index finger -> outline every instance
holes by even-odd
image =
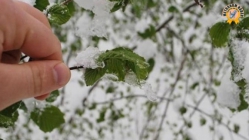
[[[58,39],[48,27],[37,19],[41,18],[39,16],[35,17],[32,16],[26,12],[16,4],[12,1],[8,0],[1,0],[0,3],[1,10],[3,14],[0,20],[1,26],[0,31],[4,31],[4,36],[3,51],[17,50],[20,49],[24,53],[35,59],[56,60],[62,60],[62,56],[60,43]],[[1,19],[6,19],[2,21]]]

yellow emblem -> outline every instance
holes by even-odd
[[[227,17],[227,21],[230,25],[233,21],[234,22],[237,24],[239,23],[239,18],[243,17],[244,15],[244,11],[242,7],[240,5],[236,4],[232,4],[228,5],[224,8],[222,12],[222,16],[226,16]]]

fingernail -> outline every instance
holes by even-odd
[[[54,68],[54,76],[55,80],[58,84],[62,86],[63,85],[64,85],[68,82],[69,78],[69,70],[67,66],[63,63],[59,63],[61,64],[57,64]]]

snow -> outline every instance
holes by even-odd
[[[226,72],[226,73],[222,79],[221,84],[218,90],[217,95],[217,100],[220,105],[231,108],[235,109],[240,105],[240,101],[239,96],[240,90],[236,84],[230,78],[231,74],[231,70],[230,70]]]
[[[231,70],[226,73],[221,82],[221,84],[218,91],[217,98],[218,102],[222,105],[227,107],[236,109],[240,104],[240,102],[239,95],[240,91],[238,87],[235,83],[244,78],[246,81],[248,85],[249,81],[249,72],[248,74],[249,66],[249,60],[248,50],[249,44],[246,40],[234,39],[233,38],[231,47],[233,54],[234,59],[233,64],[234,65],[233,78],[235,79],[231,80]],[[248,93],[244,96],[246,100],[247,102],[248,100]],[[248,86],[246,91],[248,92]]]
[[[26,3],[32,6],[34,6],[36,1],[37,0],[18,0],[16,1],[21,1]]]
[[[139,54],[139,55],[144,57],[147,60],[154,57],[156,54],[157,48],[156,48],[157,46],[155,42],[154,43],[151,39],[147,39],[145,40],[139,41],[137,44],[138,47],[137,48],[135,51],[135,53]],[[148,51],[148,48],[150,48],[150,51]]]
[[[124,81],[130,85],[135,86],[139,85],[138,84],[137,78],[134,72],[130,71],[131,72],[126,73]]]
[[[107,37],[107,33],[105,25],[110,15],[110,11],[113,6],[113,3],[112,3],[107,0],[75,0],[76,3],[83,8],[87,10],[90,10],[95,14],[93,19],[87,20],[85,20],[85,17],[80,17],[76,24],[76,34],[81,37],[83,38],[87,38],[91,36],[95,36],[108,38]]]
[[[244,77],[248,85],[249,83],[249,55],[246,55],[246,56],[247,57],[243,56],[244,58],[242,59],[245,59],[244,62],[245,60],[244,64],[244,68],[242,72],[243,79]],[[249,43],[245,41],[244,41],[240,43],[243,43],[242,46],[247,49],[247,54],[248,54],[248,49],[247,48],[249,47]]]
[[[143,84],[141,88],[143,91],[144,89],[145,94],[146,93],[148,100],[152,101],[153,102],[158,102],[159,100],[159,99],[156,94],[156,93],[152,88],[151,84],[150,84],[146,82],[146,83]]]
[[[235,68],[237,72],[235,73],[234,74],[234,81],[236,82],[242,79],[243,79],[242,75],[248,78],[245,78],[249,80],[248,73],[248,66],[247,67],[247,68],[243,73],[242,69],[244,69],[244,65],[247,65],[249,64],[245,62],[247,54],[248,54],[248,50],[249,44],[246,40],[241,40],[236,39],[232,40],[232,49],[234,56],[234,68]]]
[[[83,51],[79,53],[78,54],[75,59],[75,62],[76,60],[78,66],[84,66],[84,68],[90,68],[94,69],[100,67],[104,67],[104,63],[97,63],[96,61],[98,57],[102,52],[101,51],[100,52],[98,48],[94,47],[89,47],[87,48]]]

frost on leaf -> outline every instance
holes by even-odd
[[[222,105],[233,109],[237,109],[237,108],[240,104],[241,101],[240,100],[239,93],[240,95],[240,90],[236,84],[230,79],[231,73],[232,72],[228,71],[227,72],[223,78],[220,86],[218,90],[217,97],[217,99],[218,103]]]
[[[158,98],[155,92],[152,88],[151,84],[148,83],[143,81],[145,83],[142,83],[140,87],[144,92],[147,96],[148,100],[152,101],[153,102],[158,102],[159,99]],[[125,82],[129,84],[130,85],[135,86],[139,86],[139,82],[134,72],[130,72],[126,74],[125,77]]]
[[[81,37],[97,36],[100,37],[107,37],[107,34],[105,26],[106,22],[110,15],[110,10],[114,4],[107,0],[75,0],[76,3],[83,8],[87,10],[91,10],[94,14],[94,18],[92,19],[84,20],[87,19],[83,16],[77,21],[76,28],[77,28],[76,33],[78,35]]]
[[[131,71],[129,72],[125,75],[125,77],[124,81],[130,85],[135,86],[136,86],[140,83],[139,82],[134,72]]]
[[[98,48],[93,47],[89,47],[87,48],[83,51],[78,54],[76,58],[77,65],[85,66],[83,67],[86,68],[90,68],[94,69],[100,67],[104,67],[104,63],[98,63],[97,60],[99,56],[101,53]]]

